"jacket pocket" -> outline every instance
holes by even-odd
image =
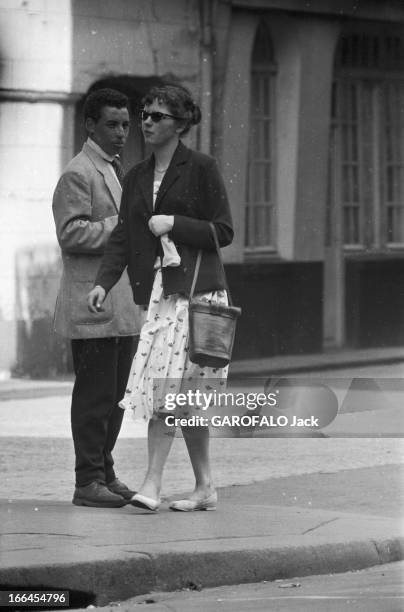
[[[93,281],[73,281],[70,288],[70,295],[69,297],[72,322],[78,325],[94,325],[107,323],[112,320],[114,316],[112,298],[110,294],[108,294],[102,305],[102,311],[96,313],[92,313],[88,310],[87,301],[88,294],[93,287]]]

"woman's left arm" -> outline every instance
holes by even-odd
[[[215,250],[215,243],[209,223],[213,222],[221,248],[228,245],[233,241],[233,228],[230,208],[224,183],[214,159],[208,157],[200,171],[199,187],[201,216],[204,218],[195,218],[174,214],[174,224],[168,235],[175,242],[191,246],[198,249]]]

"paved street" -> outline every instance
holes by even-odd
[[[339,612],[344,609],[353,612],[401,612],[404,608],[404,561],[355,572],[329,575],[299,577],[288,580],[282,580],[208,589],[199,592],[189,591],[178,593],[156,593],[146,596],[137,597],[121,604],[119,611],[141,610],[146,602],[148,612],[298,612]],[[117,608],[109,607],[99,608],[99,612],[113,612]]]

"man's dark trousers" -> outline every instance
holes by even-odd
[[[115,479],[112,452],[121,427],[124,412],[117,404],[123,398],[127,384],[133,356],[138,342],[138,336],[125,336],[123,337],[84,339],[75,339],[71,341],[74,371],[76,376],[72,395],[71,414],[71,425],[76,458],[76,486],[85,486],[94,481],[109,483]]]

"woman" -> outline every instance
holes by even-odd
[[[198,250],[203,252],[196,291],[202,299],[227,303],[224,283],[210,224],[214,223],[220,246],[227,246],[233,239],[232,221],[226,192],[215,162],[211,157],[189,149],[180,140],[201,118],[200,109],[193,101],[188,90],[178,85],[166,85],[152,89],[143,101],[143,110],[141,114],[143,135],[152,152],[151,157],[133,167],[125,178],[118,224],[111,236],[96,281],[96,286],[88,296],[89,309],[95,313],[127,265],[135,302],[140,305],[148,305],[147,318],[143,327],[122,407],[132,407],[136,418],[148,419],[148,469],[142,485],[130,503],[155,511],[159,508],[162,473],[175,433],[175,428],[166,421],[167,414],[172,414],[165,405],[166,394],[202,387],[205,379],[224,381],[228,369],[201,368],[189,361],[187,350],[188,328],[188,301]],[[209,457],[209,427],[184,426],[182,430],[195,476],[195,488],[189,499],[174,501],[169,508],[180,511],[211,510],[216,509],[217,495],[212,481]],[[177,406],[175,416],[190,417],[197,408],[189,406],[181,409]]]

